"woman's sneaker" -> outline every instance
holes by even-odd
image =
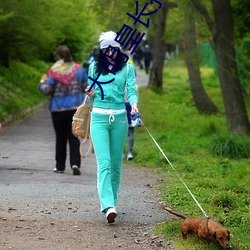
[[[111,207],[112,208],[108,208],[106,212],[106,216],[108,223],[114,223],[115,221],[116,215],[117,217],[117,213],[116,209]]]
[[[132,160],[133,158],[133,154],[130,152],[128,152],[127,156],[127,160]]]
[[[74,175],[81,175],[81,172],[79,167],[75,165],[72,166],[73,174]]]

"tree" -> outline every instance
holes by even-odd
[[[150,88],[155,87],[161,89],[163,88],[163,79],[162,81],[164,63],[166,50],[166,43],[164,37],[166,26],[167,14],[169,9],[178,6],[174,3],[170,2],[167,1],[169,0],[163,0],[161,9],[156,14],[154,25],[154,29],[153,48],[154,55],[152,65],[150,72],[149,80],[147,88],[148,87]]]
[[[8,68],[10,60],[20,60],[24,62],[28,62],[36,59],[40,59],[48,61],[52,53],[57,46],[64,43],[71,49],[74,59],[82,60],[83,52],[92,42],[95,35],[95,30],[91,27],[95,26],[95,21],[88,16],[90,12],[86,12],[86,6],[90,0],[82,0],[71,2],[62,0],[52,1],[36,0],[34,9],[34,1],[30,0],[23,1],[9,0],[0,0],[0,11],[1,15],[0,22],[0,63]]]
[[[0,50],[3,55],[1,58],[1,64],[8,68],[10,59],[15,59],[23,61],[26,61],[33,57],[37,59],[37,51],[44,51],[46,43],[48,49],[53,42],[55,40],[51,34],[48,31],[47,19],[44,18],[44,13],[50,16],[50,8],[44,3],[40,1],[36,1],[36,9],[34,9],[34,2],[30,0],[24,2],[20,1],[8,0],[2,0],[0,3],[0,8],[4,14],[8,15],[8,19],[0,20]],[[54,37],[56,36],[57,32],[55,31]],[[7,14],[11,13],[11,15]]]
[[[184,36],[185,44],[184,48],[186,57],[186,62],[188,70],[189,79],[191,90],[196,106],[200,113],[207,113],[209,114],[218,112],[218,108],[216,106],[211,100],[207,94],[202,83],[200,72],[200,59],[199,55],[197,51],[196,36],[196,31],[195,18],[193,10],[193,6],[188,3],[185,7],[185,12],[184,14],[186,18],[185,19]],[[192,17],[191,15],[192,12]]]
[[[234,44],[233,19],[232,9],[231,7],[230,0],[212,0],[212,4],[214,16],[214,22],[203,3],[199,0],[191,0],[191,1],[197,9],[204,17],[211,32],[213,40],[218,68],[218,73],[221,87],[228,129],[231,132],[239,134],[250,134],[250,125],[244,100],[243,93],[238,74]]]
[[[94,11],[99,24],[99,34],[102,32],[110,30],[117,32],[120,30],[124,23],[128,25],[132,24],[131,26],[132,28],[133,18],[132,20],[127,16],[127,12],[131,12],[130,11],[134,12],[135,8],[135,1],[133,0],[122,1],[120,0],[93,0],[91,5],[89,3],[89,7],[94,9]],[[142,4],[140,0],[140,5]]]

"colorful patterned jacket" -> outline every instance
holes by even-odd
[[[49,71],[48,76],[42,79],[39,85],[39,88],[42,93],[46,95],[50,95],[51,97],[49,109],[52,112],[64,111],[69,110],[75,110],[83,102],[85,89],[87,85],[87,75],[82,67],[78,64],[74,62],[65,63],[61,60],[53,65]]]

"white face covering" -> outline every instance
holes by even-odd
[[[120,43],[116,42],[115,39],[117,35],[116,33],[112,31],[107,31],[109,32],[104,32],[100,34],[99,39],[100,45],[100,49],[104,49],[108,47],[109,47],[109,45],[113,47],[117,47],[121,48]]]

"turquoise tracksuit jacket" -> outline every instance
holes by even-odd
[[[96,95],[94,98],[90,97],[94,101],[93,106],[95,107],[109,109],[121,109],[125,108],[124,99],[124,91],[126,91],[127,97],[130,103],[130,104],[138,102],[136,89],[135,82],[135,72],[134,67],[131,63],[127,62],[127,64],[123,67],[121,71],[116,72],[116,76],[111,73],[104,75],[100,75],[97,81],[105,84],[101,84],[103,91],[103,95],[104,99],[102,101],[102,95],[100,87],[95,83],[94,88]],[[97,73],[94,73],[94,69],[95,61],[89,67],[88,75],[94,79],[97,77]],[[92,85],[93,81],[88,78],[88,85]],[[106,84],[104,83],[113,79],[114,78],[113,82]],[[127,84],[125,83],[127,79]]]

